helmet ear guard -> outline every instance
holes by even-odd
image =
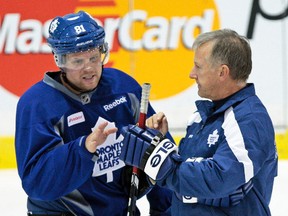
[[[59,67],[63,67],[65,65],[66,61],[66,54],[56,54],[52,51],[54,58],[55,64]]]

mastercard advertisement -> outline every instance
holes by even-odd
[[[188,75],[193,65],[193,53],[190,49],[195,38],[199,33],[220,28],[220,23],[216,6],[214,1],[183,0],[178,2],[165,0],[149,1],[138,0],[134,1],[112,0],[73,0],[63,1],[57,0],[52,2],[28,0],[12,0],[1,4],[1,30],[0,45],[1,55],[1,85],[10,92],[19,96],[33,84],[41,79],[45,71],[58,69],[54,63],[50,48],[46,45],[46,39],[48,35],[48,27],[52,18],[81,10],[89,12],[105,30],[110,50],[110,57],[109,64],[105,67],[114,67],[120,69],[134,77],[139,83],[150,82],[153,87],[151,91],[151,100],[163,99],[175,95],[193,85],[193,81],[189,80]],[[177,85],[174,83],[182,83]]]

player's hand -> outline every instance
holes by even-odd
[[[162,112],[158,112],[160,113],[155,114],[147,119],[146,121],[146,125],[148,128],[152,128],[158,130],[165,136],[168,131],[168,122],[166,117],[164,113]]]
[[[109,135],[114,133],[117,132],[118,129],[116,127],[108,129],[105,129],[108,124],[108,122],[103,122],[86,138],[85,146],[88,151],[92,153],[96,152],[96,148],[100,145],[103,144]]]
[[[160,180],[165,179],[172,170],[176,167],[176,163],[175,158],[180,158],[177,153],[178,147],[168,139],[163,137],[163,135],[156,130],[150,129],[142,129],[135,125],[129,125],[128,127],[124,127],[121,132],[124,136],[123,145],[121,150],[120,159],[124,161],[128,165],[134,166],[144,171],[151,179],[156,180]]]

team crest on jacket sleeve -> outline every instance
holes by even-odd
[[[218,129],[214,130],[212,134],[209,134],[207,141],[208,146],[211,147],[211,145],[216,145],[214,144],[218,141],[219,135],[218,134],[218,130],[216,130]]]
[[[98,153],[99,157],[99,158],[95,163],[92,176],[95,177],[107,174],[107,182],[112,182],[113,180],[113,171],[117,170],[125,166],[125,164],[121,159],[120,161],[119,156],[121,152],[121,141],[122,141],[124,137],[120,134],[118,138],[116,138],[116,133],[109,135],[104,143],[97,148],[96,152]],[[92,131],[96,128],[97,128],[99,124],[105,121],[108,121],[103,118],[99,117],[99,118],[95,125],[92,129]],[[111,128],[115,127],[115,123],[113,122],[109,122],[106,128]]]

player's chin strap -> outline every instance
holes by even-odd
[[[74,93],[78,95],[81,95],[79,94],[84,93],[84,91],[80,88],[79,88],[68,80],[66,76],[66,71],[65,73],[61,67],[60,70],[61,68],[60,80],[61,78],[61,83],[67,88]]]

